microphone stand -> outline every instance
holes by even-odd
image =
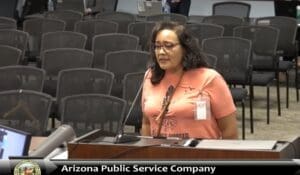
[[[134,99],[126,116],[120,128],[115,140],[115,143],[123,143],[132,142],[140,140],[140,137],[133,135],[125,135],[124,132],[125,125],[135,105],[142,90],[142,89],[144,82],[143,80],[138,90],[137,94]]]

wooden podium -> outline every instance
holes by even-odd
[[[288,159],[299,158],[300,141],[299,137],[290,142],[277,142],[274,148],[269,150],[243,150],[235,149],[237,150],[219,149],[205,149],[193,147],[186,147],[182,146],[185,140],[173,139],[160,139],[146,138],[144,137],[140,140],[136,142],[121,144],[114,144],[114,137],[104,136],[97,137],[93,136],[84,136],[68,143],[68,147],[69,159],[116,159],[135,160],[140,159],[147,160],[151,159],[168,160],[180,160],[223,159],[256,160],[260,159],[269,160]]]

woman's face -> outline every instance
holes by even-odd
[[[184,51],[184,50],[180,44],[179,40],[176,33],[174,31],[167,29],[165,29],[158,32],[154,45],[154,48],[156,59],[161,69],[168,71],[175,72],[183,69],[182,62]]]

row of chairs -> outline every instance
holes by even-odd
[[[82,49],[72,48],[60,48],[56,49],[52,49],[46,50],[42,52],[41,59],[41,67],[46,73],[46,79],[43,91],[55,97],[56,91],[57,78],[60,71],[65,69],[85,67],[96,67],[93,64],[95,56],[94,56],[93,52]],[[147,69],[149,60],[150,54],[149,52],[134,50],[122,50],[120,51],[115,51],[106,53],[104,57],[103,64],[104,64],[103,69],[113,72],[115,75],[114,87],[112,93],[116,96],[122,96],[122,79],[126,73],[135,72],[143,72]],[[1,64],[4,66],[17,65],[19,59],[21,54],[19,50],[8,46],[0,46],[0,51],[4,57],[3,61],[7,58],[6,64]]]
[[[83,67],[92,67],[93,57],[94,59],[93,53],[82,49],[60,48],[62,49],[54,49],[45,51],[42,55],[42,67],[46,72],[47,77],[46,79],[46,83],[44,87],[44,91],[52,95],[56,95],[56,81],[60,70]],[[114,87],[112,90],[112,94],[116,96],[121,97],[122,93],[122,80],[126,73],[135,72],[143,72],[147,69],[150,55],[148,52],[133,50],[122,50],[120,51],[108,52],[105,56],[105,61],[103,69],[113,72],[115,76]]]
[[[279,109],[280,109],[280,108],[279,107]]]
[[[103,120],[109,120],[111,114],[115,116],[111,118],[116,120],[116,116],[113,108],[102,109],[103,106],[96,104],[88,106],[91,110],[83,110],[79,113],[78,109],[82,109],[79,102],[77,107],[69,107],[73,105],[65,105],[64,98],[75,95],[85,94],[81,96],[84,101],[88,101],[86,94],[98,94],[94,96],[101,94],[111,95],[114,79],[115,77],[113,73],[106,70],[91,68],[85,68],[67,69],[60,72],[59,75],[57,87],[58,90],[55,98],[41,92],[43,87],[45,75],[45,71],[41,69],[27,66],[9,66],[0,68],[0,79],[7,82],[5,84],[1,84],[0,89],[1,93],[0,97],[1,105],[1,123],[7,124],[27,131],[31,130],[34,135],[39,135],[45,132],[47,127],[48,119],[51,111],[56,110],[55,112],[61,116],[60,121],[64,123],[79,121],[89,122],[87,113],[94,114],[94,118],[98,115],[98,122],[93,121],[92,123],[99,124]],[[125,101],[129,104],[128,106],[124,105],[125,111],[126,112],[131,104],[143,79],[144,72],[139,72],[135,73],[129,73],[124,76],[123,81],[123,93],[121,97],[111,97],[123,99],[118,101]],[[129,123],[137,125],[141,124],[140,113],[139,104],[136,104]],[[34,127],[29,127],[30,123],[33,125],[39,122],[39,126],[43,126],[43,129],[38,130]],[[112,112],[98,114],[96,113],[100,110],[111,110]],[[64,113],[78,110],[69,116]],[[72,104],[71,100],[65,100],[68,102]],[[48,107],[53,103],[52,108]],[[32,98],[30,94],[34,94]],[[87,116],[83,116],[85,113]],[[125,117],[121,115],[119,117]],[[109,119],[103,119],[107,117]],[[92,99],[97,97],[92,97]]]
[[[94,60],[93,65],[95,67],[103,68],[104,64],[104,57],[106,52],[112,51],[123,50],[127,49],[136,50],[139,48],[139,39],[137,36],[129,34],[113,33],[107,33],[94,36],[92,43],[92,50],[96,59]],[[42,35],[41,39],[40,44],[29,44],[33,48],[29,48],[28,59],[35,57],[40,63],[40,53],[46,50],[57,48],[72,48],[85,49],[87,39],[86,35],[77,32],[65,31],[58,31],[54,32],[48,32]],[[0,44],[15,47],[22,51],[21,59],[20,63],[24,63],[24,64],[28,61],[25,54],[28,41],[31,43],[28,35],[26,32],[15,30],[6,30],[2,29],[4,30],[0,30]]]

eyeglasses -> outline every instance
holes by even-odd
[[[171,50],[176,46],[180,44],[180,43],[163,42],[162,44],[158,43],[154,43],[153,45],[153,49],[156,51],[158,51],[163,48],[164,51],[168,51]]]

